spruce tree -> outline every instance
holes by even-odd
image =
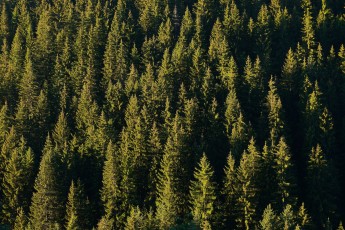
[[[314,216],[318,217],[316,224],[319,226],[325,226],[328,217],[332,216],[336,212],[335,207],[335,202],[337,202],[337,184],[336,179],[332,173],[332,163],[328,161],[325,155],[319,144],[315,146],[317,147],[313,147],[309,155],[308,166],[307,170],[308,196],[309,197],[308,202],[310,206],[310,210],[313,215]]]
[[[63,222],[64,218],[64,202],[66,194],[63,194],[63,184],[60,177],[60,158],[53,146],[50,137],[48,136],[44,149],[43,154],[40,165],[39,170],[35,183],[34,188],[34,192],[32,198],[32,202],[30,208],[30,223],[34,229],[53,229],[57,227],[61,229],[64,224]]]
[[[235,227],[234,223],[235,219],[234,210],[235,204],[237,197],[238,185],[236,170],[235,161],[231,153],[230,153],[227,158],[227,162],[225,167],[224,170],[225,176],[223,181],[222,196],[223,194],[225,200],[225,204],[223,208],[224,213],[222,213],[222,217],[223,215],[225,220],[225,225],[229,227]]]
[[[184,207],[186,200],[186,181],[188,177],[185,173],[186,171],[182,152],[184,147],[184,130],[181,123],[178,113],[174,119],[172,129],[169,134],[165,147],[163,157],[161,161],[160,169],[158,177],[156,208],[156,217],[159,230],[173,227],[175,225],[178,218],[184,211]]]
[[[309,52],[313,52],[315,48],[315,35],[314,24],[312,14],[312,10],[308,7],[304,10],[303,21],[303,26],[302,31],[303,37],[302,35],[302,40],[304,43],[305,47]]]
[[[284,119],[283,114],[282,103],[278,94],[277,89],[275,83],[275,82],[272,78],[269,82],[269,88],[270,88],[267,96],[268,118],[268,122],[270,130],[270,134],[271,146],[273,146],[277,144],[279,139],[284,133]]]
[[[275,169],[277,180],[278,189],[277,192],[279,198],[278,204],[282,204],[279,206],[282,207],[288,204],[294,205],[294,198],[293,190],[294,184],[294,180],[292,168],[291,157],[290,151],[286,143],[284,138],[282,137],[279,142],[275,148],[274,155],[274,160],[275,164],[273,168]]]
[[[102,184],[103,184],[101,191],[101,199],[103,203],[105,214],[103,218],[110,228],[111,229],[115,228],[115,226],[120,226],[117,223],[116,215],[121,215],[121,213],[118,213],[119,208],[118,205],[120,193],[119,184],[119,170],[118,168],[119,162],[117,162],[115,156],[114,147],[112,143],[110,142],[107,149],[106,156],[106,160],[104,164]]]
[[[229,58],[229,50],[226,37],[225,36],[223,30],[222,25],[219,19],[217,19],[213,26],[213,27],[210,38],[210,43],[208,51],[208,55],[211,62],[213,64],[218,67],[224,66],[228,60]]]
[[[13,228],[13,230],[22,230],[27,228],[28,226],[28,220],[29,222],[28,218],[24,212],[22,208],[19,208],[17,217],[16,218]]]
[[[89,215],[90,217],[89,208],[89,201],[87,200],[83,186],[80,181],[79,179],[76,184],[72,181],[71,185],[69,190],[67,203],[66,208],[66,229],[70,230],[81,229],[86,229],[90,228]]]
[[[31,149],[27,145],[23,137],[19,140],[14,140],[16,146],[10,149],[11,153],[5,161],[4,171],[3,175],[2,186],[1,186],[3,198],[2,201],[2,212],[4,221],[12,226],[14,225],[18,212],[21,207],[25,212],[29,210],[30,198],[32,191],[33,176],[34,164],[34,155]]]
[[[271,61],[272,44],[271,25],[271,18],[269,13],[268,8],[264,3],[261,7],[257,17],[257,21],[255,24],[256,41],[255,48],[256,54],[260,55],[262,61],[264,66],[265,66],[266,71],[269,71],[272,64]]]
[[[225,121],[225,126],[227,134],[230,144],[231,150],[237,160],[240,155],[246,147],[249,140],[248,133],[249,135],[249,128],[245,122],[243,116],[240,104],[237,97],[235,90],[231,89],[228,95],[226,100]]]
[[[156,192],[156,188],[158,184],[159,164],[160,164],[163,154],[163,147],[161,139],[159,130],[156,123],[154,122],[150,131],[148,143],[148,152],[149,162],[153,162],[150,164],[152,164],[149,170],[148,181],[148,198],[149,204],[154,204],[156,197],[157,193]]]
[[[154,223],[152,220],[152,213],[147,213],[143,211],[141,211],[139,207],[132,207],[130,211],[130,213],[127,219],[127,221],[124,229],[127,230],[146,229],[153,229],[154,227]]]
[[[280,215],[279,216],[279,221],[278,225],[280,229],[282,229],[286,230],[291,229],[295,227],[296,227],[296,222],[295,215],[293,211],[292,206],[289,204],[287,204],[284,208]]]
[[[191,183],[190,189],[191,201],[191,208],[194,221],[199,225],[201,229],[208,229],[208,227],[212,225],[212,216],[214,209],[214,203],[216,198],[215,191],[215,185],[213,181],[213,176],[214,172],[205,154],[204,153],[194,173],[194,179]]]
[[[247,150],[245,150],[243,154],[238,169],[237,167],[238,190],[238,197],[236,201],[236,209],[237,213],[236,217],[236,221],[239,227],[248,230],[253,226],[257,208],[257,199],[259,191],[257,176],[261,167],[259,163],[260,159],[260,154],[256,148],[254,139],[251,139]]]
[[[0,19],[0,44],[3,44],[4,42],[4,41],[9,39],[10,31],[10,26],[11,28],[9,17],[8,6],[5,1],[1,5],[0,10],[1,8]]]
[[[244,21],[237,6],[235,1],[226,1],[228,2],[224,11],[223,24],[225,33],[229,42],[229,48],[234,51],[234,55],[240,55],[240,51],[244,44],[244,42],[240,40],[243,38],[244,32]]]
[[[9,130],[10,120],[8,108],[8,106],[6,102],[1,108],[0,111],[0,147],[4,143],[6,135]]]
[[[46,80],[49,80],[50,76],[53,72],[53,67],[51,63],[53,63],[55,59],[55,47],[54,38],[55,40],[54,29],[52,23],[51,13],[50,9],[44,9],[41,13],[37,26],[36,35],[37,35],[35,40],[34,47],[35,51],[33,54],[33,61],[35,68],[37,72],[37,76],[38,82],[42,83]]]
[[[262,216],[262,220],[260,222],[259,228],[262,230],[272,230],[276,229],[277,221],[277,217],[275,213],[270,204],[265,208],[265,209]]]
[[[302,203],[298,211],[297,215],[297,219],[298,225],[302,228],[307,228],[312,226],[312,222],[307,210],[306,209],[304,205],[304,203]]]
[[[171,156],[164,154],[161,164],[161,169],[159,175],[159,180],[157,188],[157,192],[158,196],[157,195],[156,205],[157,209],[156,214],[158,229],[165,229],[173,227],[176,223],[178,216],[178,211],[179,207],[178,206],[179,198],[176,191],[176,180],[173,176],[172,171],[173,173],[173,160]]]
[[[63,145],[64,146],[67,144],[71,137],[69,136],[71,135],[70,130],[68,126],[66,115],[64,111],[61,111],[56,124],[54,130],[52,134],[52,138],[53,138],[55,145],[56,143],[57,148],[63,149]]]
[[[320,125],[319,118],[321,117],[322,111],[322,107],[321,98],[322,92],[321,92],[317,82],[315,82],[313,90],[310,93],[306,102],[305,118],[306,128],[306,144],[308,148],[310,148],[315,145],[320,141],[319,129]]]

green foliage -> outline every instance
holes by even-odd
[[[0,6],[0,226],[4,228],[25,229],[238,229],[334,229],[344,217],[344,148],[342,144],[345,135],[344,104],[345,88],[344,7],[342,1],[280,0],[174,0],[58,0],[54,1],[20,0],[2,0]]]
[[[257,202],[257,195],[259,191],[257,176],[260,170],[259,165],[260,155],[255,145],[255,140],[251,139],[247,150],[245,150],[243,154],[238,169],[237,167],[238,190],[238,197],[236,203],[236,207],[238,214],[236,220],[238,226],[247,230],[251,229],[254,223],[254,217],[256,212]]]
[[[19,208],[18,214],[15,221],[13,229],[15,230],[19,230],[26,229],[28,225],[28,219],[24,212],[22,208]]]
[[[268,116],[268,120],[270,131],[270,135],[271,145],[274,146],[278,141],[279,137],[281,137],[284,133],[284,121],[282,103],[279,96],[277,92],[277,88],[276,87],[275,82],[272,78],[269,82],[269,91],[267,97]]]
[[[2,211],[5,221],[13,226],[17,216],[19,207],[27,211],[30,203],[30,197],[29,195],[32,191],[33,176],[34,162],[34,155],[31,149],[27,147],[27,145],[23,137],[19,139],[17,136],[15,136],[11,148],[7,149],[10,153],[4,160],[4,170],[3,175],[2,186],[1,186],[3,195],[2,204]],[[2,151],[5,151],[4,146]]]
[[[318,222],[325,225],[328,217],[332,215],[336,212],[335,208],[335,204],[337,196],[336,178],[330,176],[333,169],[332,163],[328,161],[323,151],[319,145],[315,146],[317,147],[313,147],[309,155],[308,165],[307,172],[308,185],[309,189],[309,197],[311,206],[310,209],[313,215],[318,216]],[[329,190],[332,189],[332,191]]]
[[[260,229],[265,230],[272,230],[276,228],[277,224],[277,217],[274,211],[271,206],[272,205],[268,205],[264,211],[263,215],[262,216],[262,220],[260,222]]]
[[[281,200],[279,203],[281,203],[283,207],[286,204],[294,204],[293,190],[294,188],[294,177],[292,172],[292,168],[291,157],[290,151],[284,139],[285,138],[281,138],[278,144],[275,149],[274,154],[274,158],[275,165],[273,168],[275,169],[276,173],[278,189],[278,193]]]
[[[69,191],[67,203],[66,208],[66,229],[70,230],[79,229],[86,229],[90,227],[89,221],[88,218],[90,214],[87,212],[89,212],[88,208],[89,202],[86,197],[85,194],[83,186],[80,181],[79,179],[76,184],[72,181]]]
[[[152,219],[152,214],[150,211],[149,213],[143,212],[138,208],[140,207],[132,207],[130,213],[130,214],[127,219],[126,225],[124,229],[127,230],[146,229],[153,229],[154,227],[154,222]]]
[[[210,229],[211,225],[211,219],[214,209],[214,202],[216,198],[215,193],[215,185],[213,181],[213,176],[214,172],[209,163],[205,154],[204,153],[194,173],[194,179],[191,183],[190,190],[193,220],[200,225],[200,229]]]
[[[156,213],[157,224],[159,229],[164,229],[174,227],[179,216],[182,212],[186,194],[184,194],[186,185],[183,180],[187,180],[187,175],[184,174],[185,170],[183,167],[183,157],[182,153],[184,146],[183,140],[184,136],[184,130],[181,124],[180,118],[177,114],[173,121],[173,125],[167,140],[164,150],[164,154],[161,163],[160,170],[158,176],[158,178],[156,208],[157,208]]]
[[[31,224],[34,229],[48,229],[63,226],[64,213],[64,209],[63,205],[65,200],[63,190],[63,184],[61,180],[59,171],[61,163],[58,155],[52,144],[49,135],[44,148],[44,153],[41,161],[38,174],[35,182],[34,191],[32,198],[32,202],[30,208],[30,220]]]
[[[106,155],[106,159],[103,170],[103,178],[102,182],[103,186],[101,192],[101,199],[103,203],[105,214],[103,221],[98,224],[104,225],[109,227],[109,229],[113,229],[116,225],[116,218],[117,212],[119,208],[118,204],[120,195],[119,184],[119,173],[118,164],[119,164],[116,160],[114,152],[114,146],[109,142]]]

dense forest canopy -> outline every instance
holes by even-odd
[[[153,229],[235,229],[288,230],[311,229],[342,230],[345,217],[345,6],[344,0],[0,0],[0,229],[66,229],[70,230]]]

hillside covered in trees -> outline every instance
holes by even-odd
[[[297,230],[312,229],[343,230],[342,222],[345,218],[345,6],[344,0],[0,0],[0,229],[33,230],[63,229],[74,230],[111,230],[226,229]]]

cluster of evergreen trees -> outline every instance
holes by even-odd
[[[327,229],[344,229],[340,221],[345,219],[345,69],[345,10],[343,1],[328,0],[63,0],[1,0],[0,5],[0,208],[1,226],[6,229],[96,229],[100,230],[121,229],[257,229],[268,230]]]

